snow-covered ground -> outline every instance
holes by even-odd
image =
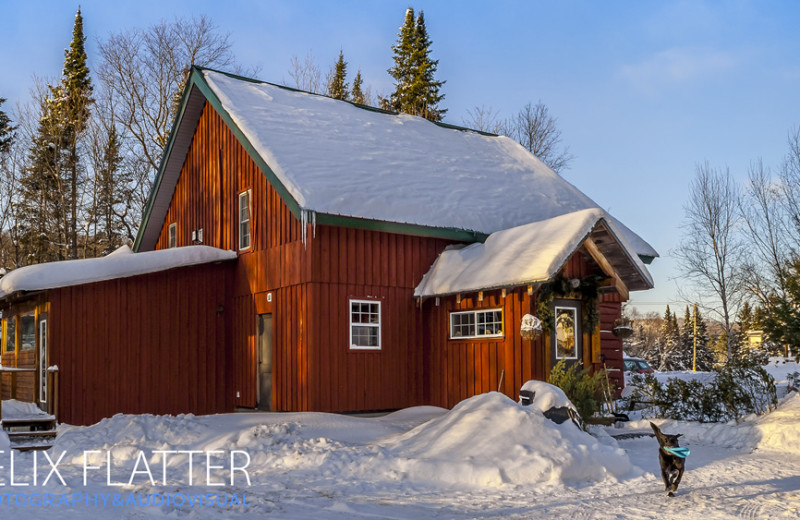
[[[589,436],[567,421],[559,426],[545,418],[535,406],[525,408],[495,392],[466,400],[450,411],[432,407],[412,408],[381,417],[359,417],[317,413],[237,414],[198,417],[116,416],[89,427],[61,426],[56,446],[47,453],[9,453],[0,434],[0,511],[17,519],[51,517],[60,518],[298,518],[318,519],[383,518],[488,518],[657,519],[800,518],[800,397],[793,393],[783,399],[777,411],[765,416],[747,418],[738,424],[705,424],[658,421],[665,433],[684,433],[683,444],[692,450],[677,497],[666,498],[659,474],[656,440],[648,436],[617,440],[609,435],[649,432],[647,421],[634,421],[621,427],[595,428]],[[779,380],[799,367],[793,363],[771,368]],[[4,412],[19,406],[4,402]]]

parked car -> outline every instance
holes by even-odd
[[[644,374],[651,374],[655,372],[648,363],[642,359],[638,358],[628,358],[624,358],[625,370],[626,372]]]

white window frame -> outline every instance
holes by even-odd
[[[177,224],[174,222],[168,226],[168,248],[177,248]]]
[[[382,332],[381,327],[382,323],[381,302],[376,300],[349,299],[348,304],[349,326],[349,344],[351,350],[381,350],[382,340]],[[377,305],[377,311],[378,321],[376,324],[372,323],[353,322],[353,304],[362,304]],[[354,343],[353,330],[354,326],[377,328],[377,346],[371,346],[357,345]]]
[[[449,317],[450,329],[450,339],[455,340],[485,338],[500,338],[504,337],[504,314],[502,308],[493,308],[491,309],[481,309],[466,311],[451,312]],[[501,333],[485,334],[478,334],[478,315],[483,314],[494,313],[499,312],[500,316]],[[457,315],[460,316],[474,314],[473,324],[473,333],[469,335],[462,335],[458,336],[454,335],[454,326],[453,317]]]
[[[238,194],[238,224],[239,250],[242,251],[250,248],[252,244],[251,224],[252,218],[252,203],[251,190],[249,189]],[[243,205],[242,204],[243,199],[246,199],[247,209],[247,215],[245,220],[242,214]],[[243,227],[246,226],[246,233],[243,233]]]
[[[555,306],[553,329],[554,338],[555,356],[556,360],[576,360],[580,357],[582,337],[581,332],[581,307],[579,302],[575,304],[560,304]],[[560,309],[568,310],[574,312],[574,334],[575,342],[574,346],[575,356],[560,356],[558,352],[557,325],[558,314]]]
[[[47,362],[47,319],[44,318],[39,320],[39,333],[38,337],[39,357],[39,373],[40,377],[39,392],[39,401],[46,404],[48,391],[47,384],[48,367]]]

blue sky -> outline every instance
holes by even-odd
[[[312,52],[318,65],[327,70],[342,48],[353,72],[360,67],[366,83],[379,93],[388,93],[393,85],[386,71],[391,65],[391,48],[408,5],[425,12],[434,58],[440,59],[438,77],[447,82],[443,90],[448,123],[462,124],[470,108],[484,104],[506,118],[528,102],[543,101],[557,118],[564,142],[576,158],[564,176],[656,247],[662,256],[650,266],[658,287],[653,291],[633,294],[633,302],[643,310],[663,311],[664,303],[676,301],[680,275],[670,254],[680,237],[686,191],[697,164],[707,160],[714,167],[728,167],[737,178],[745,178],[749,164],[758,158],[776,168],[787,150],[787,131],[800,125],[800,38],[800,3],[791,1],[672,1],[656,2],[588,1],[401,2],[386,0],[364,2],[152,0],[129,1],[81,1],[90,69],[97,58],[97,41],[114,32],[193,14],[206,14],[225,32],[230,33],[237,59],[244,67],[258,67],[260,80],[289,83],[290,58]],[[77,3],[37,0],[0,0],[0,31],[6,43],[0,75],[0,96],[9,99],[3,108],[13,113],[14,104],[27,98],[34,74],[47,79],[60,75],[64,49],[69,43]]]

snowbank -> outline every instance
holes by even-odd
[[[395,459],[392,465],[410,480],[437,484],[494,487],[510,484],[531,486],[541,484],[571,485],[608,479],[614,480],[640,472],[631,463],[623,450],[603,445],[568,421],[559,426],[545,418],[539,410],[519,405],[500,393],[493,392],[473,397],[462,402],[446,414],[385,442]]]
[[[800,454],[800,394],[794,392],[781,401],[776,411],[755,419],[755,425],[760,437],[757,448],[783,451]]]

